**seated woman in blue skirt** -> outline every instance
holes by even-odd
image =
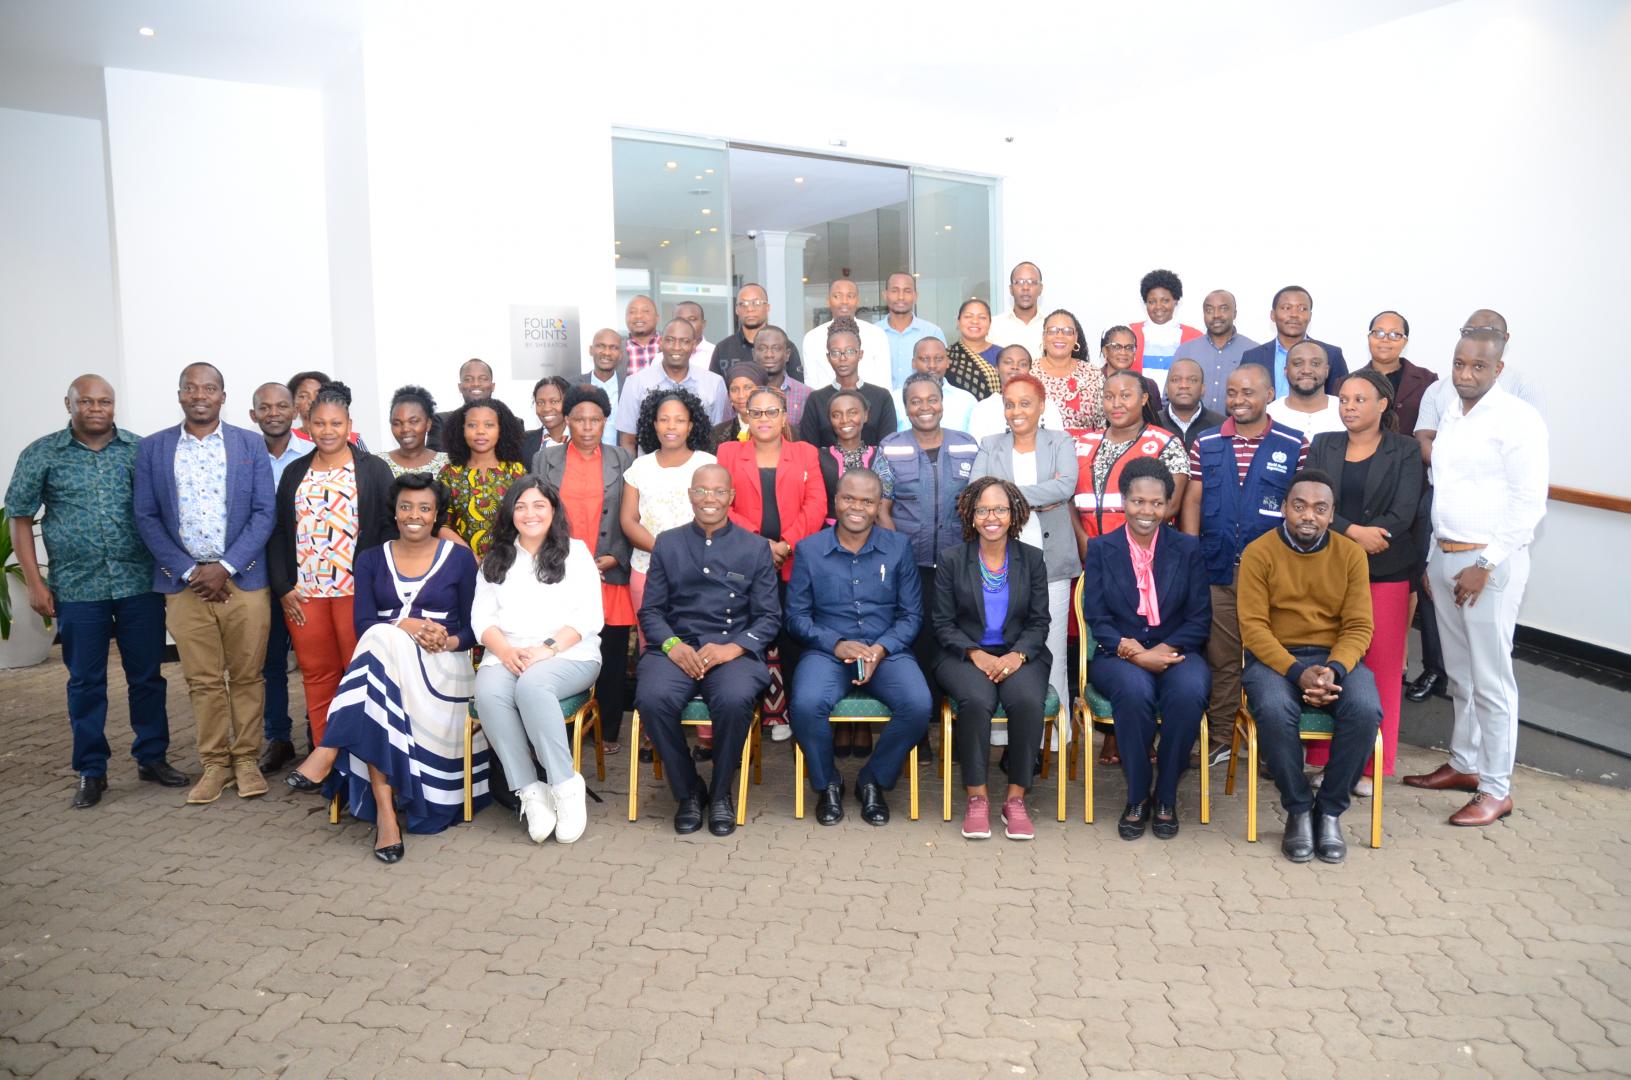
[[[344,790],[353,817],[378,822],[376,858],[391,864],[403,857],[402,827],[392,806],[399,806],[409,832],[437,833],[463,817],[463,733],[467,707],[475,682],[469,651],[473,642],[469,628],[478,568],[468,548],[436,537],[450,500],[446,488],[425,474],[404,473],[392,485],[390,497],[400,538],[357,554],[354,620],[359,642],[332,703],[323,744],[312,756],[323,768],[332,763],[327,790]],[[478,734],[474,764],[474,801],[477,809],[488,804],[486,741]]]
[[[1129,798],[1117,826],[1123,840],[1137,840],[1152,823],[1156,836],[1166,840],[1178,834],[1177,789],[1195,744],[1211,686],[1210,671],[1202,651],[1211,627],[1210,591],[1198,540],[1166,525],[1176,483],[1160,459],[1146,458],[1129,462],[1118,480],[1126,524],[1089,542],[1084,565],[1083,617],[1097,649],[1088,669],[1092,685],[1111,702]]]

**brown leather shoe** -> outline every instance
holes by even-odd
[[[1475,793],[1467,804],[1449,818],[1449,823],[1455,826],[1478,827],[1490,825],[1512,814],[1513,804],[1510,797],[1498,799],[1480,791]]]
[[[255,761],[244,759],[233,762],[232,769],[239,796],[244,799],[264,795],[268,790],[268,784]]]
[[[1478,775],[1458,772],[1447,763],[1430,773],[1404,776],[1401,782],[1408,786],[1432,790],[1454,790],[1477,791],[1480,779]]]
[[[189,792],[186,799],[187,804],[206,804],[216,801],[226,788],[233,787],[236,781],[230,768],[224,765],[206,765],[202,777]]]

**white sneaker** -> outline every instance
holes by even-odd
[[[770,737],[773,742],[779,742],[786,741],[791,738],[791,728],[789,723],[783,723],[770,725]]]
[[[555,812],[558,819],[555,829],[555,837],[559,843],[569,844],[577,840],[584,832],[587,824],[586,783],[581,774],[574,773],[567,781],[553,786],[552,793]]]
[[[1324,774],[1323,767],[1315,769],[1309,780],[1311,790],[1318,791],[1323,784]]]
[[[1352,790],[1352,794],[1357,797],[1364,798],[1372,798],[1374,791],[1373,782],[1371,778],[1362,775],[1355,784]]]
[[[518,792],[520,816],[525,820],[530,838],[536,843],[541,843],[548,839],[557,829],[558,822],[552,793],[547,785],[540,781],[535,781]]]
[[[1008,731],[1006,725],[997,726],[993,724],[990,741],[992,746],[1007,746],[1009,742]]]

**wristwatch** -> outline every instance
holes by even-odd
[[[559,651],[555,640],[552,636],[544,639],[541,643],[542,647],[547,647],[556,652]]]
[[[1475,561],[1475,566],[1487,572],[1491,571],[1495,568],[1496,564],[1490,561],[1480,554]]]

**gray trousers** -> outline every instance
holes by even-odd
[[[1446,553],[1435,544],[1430,553],[1427,570],[1454,707],[1450,765],[1458,771],[1480,776],[1479,790],[1497,799],[1509,796],[1518,736],[1519,695],[1511,657],[1517,619],[1530,568],[1528,549],[1517,551],[1491,572],[1487,586],[1474,605],[1456,607],[1454,575],[1475,564],[1482,551]]]
[[[485,664],[476,672],[475,699],[482,726],[511,786],[526,787],[536,774],[531,762],[534,751],[554,786],[576,775],[560,700],[589,689],[597,679],[601,663],[553,657],[534,664],[518,678],[501,664]]]

